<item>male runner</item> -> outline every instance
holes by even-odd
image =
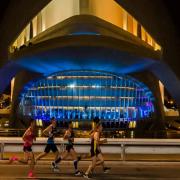
[[[57,147],[54,141],[55,136],[58,132],[56,128],[56,124],[57,124],[56,120],[53,116],[53,118],[51,118],[51,123],[43,132],[44,135],[48,136],[47,142],[44,152],[43,152],[36,157],[35,162],[36,162],[40,159],[44,157],[51,151],[55,154],[55,161],[58,158],[59,154],[58,148]],[[58,171],[59,170],[57,166],[52,165],[52,167],[54,171]]]
[[[76,151],[75,151],[73,146],[74,142],[74,134],[72,121],[69,122],[69,126],[68,128],[65,132],[64,136],[64,140],[67,140],[66,148],[65,150],[59,158],[53,162],[52,163],[54,167],[57,167],[57,165],[61,160],[66,159],[70,154],[73,160],[74,160],[74,164],[75,174],[77,176],[81,175],[81,173],[78,169],[78,163],[81,158],[77,156]]]
[[[100,141],[100,136],[102,132],[102,128],[103,129],[101,122],[100,124],[100,121],[96,121],[95,123],[95,127],[93,131],[92,131],[90,136],[91,138],[91,147],[90,151],[92,160],[92,163],[87,170],[83,176],[84,176],[84,178],[90,179],[90,178],[89,174],[92,173],[96,166],[101,165],[102,165],[104,173],[106,173],[111,169],[107,167],[105,167],[104,162],[103,156],[100,148],[100,144],[107,143],[107,139],[101,140]]]

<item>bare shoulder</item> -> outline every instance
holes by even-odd
[[[52,124],[50,124],[46,129],[50,130],[52,128]]]
[[[31,128],[29,128],[31,127],[27,128],[26,133],[27,133],[31,132]]]
[[[70,132],[68,128],[65,132],[66,135],[69,135],[70,133]]]
[[[94,138],[97,139],[99,138],[99,132],[94,132]]]

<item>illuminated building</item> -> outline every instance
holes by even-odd
[[[91,120],[97,117],[103,120],[107,120],[128,121],[146,118],[149,118],[154,111],[153,101],[154,101],[152,93],[145,85],[130,77],[123,75],[119,76],[103,72],[91,71],[82,71],[67,71],[52,75],[33,83],[27,84],[24,91],[21,95],[21,99],[19,107],[19,113],[24,116],[30,116],[36,119],[48,120],[52,117],[55,117],[60,120]]]

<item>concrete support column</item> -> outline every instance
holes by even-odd
[[[17,115],[18,115],[18,109],[19,103],[20,101],[19,96],[24,87],[24,85],[32,80],[36,79],[42,76],[41,75],[41,74],[24,70],[21,70],[15,77],[14,86],[12,94],[12,105],[10,119],[12,120],[10,121],[11,123],[10,125],[15,128],[17,127],[19,128],[27,125],[25,124],[27,123],[22,124],[24,123],[19,119]]]
[[[159,81],[151,72],[143,72],[139,73],[133,74],[133,78],[134,77],[140,81],[147,85],[152,92],[154,96],[155,100],[154,102],[155,112],[154,116],[152,117],[152,121],[146,128],[148,129],[144,129],[144,131],[148,131],[147,130],[152,133],[154,138],[162,137],[166,137],[165,124],[164,118],[165,118],[164,110],[164,106],[163,106],[161,94],[160,90]],[[141,131],[141,129],[140,127],[139,131]],[[143,123],[142,126],[144,126]],[[143,132],[139,132],[141,133]]]

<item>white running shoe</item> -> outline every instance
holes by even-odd
[[[75,172],[75,176],[81,176],[82,174],[79,170]]]
[[[51,165],[54,172],[59,172],[59,168],[54,161],[53,163],[52,161]]]
[[[83,177],[87,179],[91,179],[91,178],[88,174],[84,174]]]

